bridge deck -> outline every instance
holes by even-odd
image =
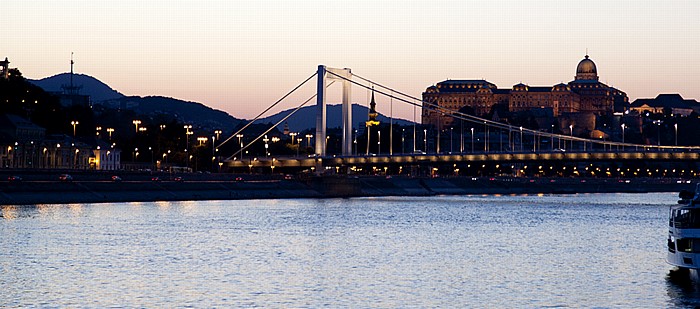
[[[402,165],[444,164],[474,162],[496,162],[511,163],[541,161],[567,161],[571,162],[584,161],[637,161],[641,160],[650,161],[700,161],[700,152],[634,152],[564,152],[542,153],[486,153],[464,154],[413,154],[357,156],[297,157],[255,158],[245,158],[241,161],[228,161],[228,166],[234,168],[244,168],[267,167],[274,165],[276,167],[288,167],[307,168],[314,167],[320,164],[324,166],[352,166],[375,165]]]

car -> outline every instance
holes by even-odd
[[[111,180],[114,182],[121,182],[122,180],[123,179],[119,176],[115,176],[117,175],[113,176],[112,175]]]
[[[158,177],[153,177],[152,176],[151,181],[155,182],[159,182],[162,180]]]
[[[175,176],[174,181],[179,182],[183,182],[184,180],[184,178],[182,177],[176,177]]]
[[[290,174],[285,174],[284,177],[285,180],[292,180],[293,178],[294,177]]]
[[[22,180],[23,179],[19,176],[18,176],[13,175],[8,177],[8,181],[13,182],[21,182]]]
[[[241,177],[236,177],[235,180],[237,182],[242,182],[245,180]]]
[[[71,175],[67,174],[62,174],[59,176],[59,180],[65,182],[69,182],[73,180],[73,177]]]

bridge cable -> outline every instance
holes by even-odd
[[[256,138],[240,149],[232,155],[227,158],[226,161],[230,160],[246,149],[272,130],[290,117],[311,101],[312,99],[316,98],[317,94],[314,94],[301,104],[298,106],[291,112],[269,128]],[[332,81],[325,87],[327,88],[336,82]]]
[[[474,123],[484,123],[496,128],[527,132],[527,133],[536,135],[573,141],[586,142],[590,143],[628,147],[637,147],[663,149],[676,149],[699,150],[700,146],[675,146],[649,145],[626,143],[608,141],[608,142],[591,139],[576,137],[560,134],[555,134],[544,131],[540,131],[532,129],[505,124],[456,111],[451,110],[433,103],[412,96],[375,82],[355,74],[353,76],[388,90],[409,98],[422,102],[424,105],[411,102],[380,90],[373,90],[383,95],[393,98],[413,106],[424,108],[429,107],[429,110],[449,115],[452,117]],[[366,86],[331,72],[328,73],[364,88],[368,88]]]
[[[256,121],[263,115],[271,109],[273,108],[306,83],[318,74],[316,72],[310,76],[300,84],[286,94],[258,115],[253,119],[249,121],[246,125],[233,134],[228,138],[222,142],[217,145],[216,149],[217,149],[240,133]]]

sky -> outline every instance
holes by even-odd
[[[225,111],[238,118],[252,118],[311,75],[320,64],[338,68],[351,68],[355,74],[417,97],[428,87],[446,79],[485,79],[504,89],[521,82],[533,86],[545,86],[573,80],[577,64],[587,52],[596,64],[600,81],[626,92],[631,99],[655,97],[658,93],[678,93],[687,98],[700,99],[700,1],[652,0],[621,1],[611,0],[572,1],[566,0],[523,1],[491,0],[487,1],[451,0],[412,1],[408,0],[328,0],[294,1],[272,0],[241,1],[237,0],[3,0],[0,7],[0,57],[7,57],[27,78],[38,79],[69,71],[71,51],[75,61],[75,72],[94,76],[125,95],[159,95],[197,102]],[[378,111],[398,118],[413,119],[413,107],[378,96]],[[309,83],[270,112],[294,107],[315,93],[315,83]],[[353,86],[353,102],[367,105],[368,91]],[[340,85],[330,87],[328,103],[341,102]]]

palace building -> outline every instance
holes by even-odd
[[[527,111],[534,109],[551,109],[553,115],[557,117],[566,113],[589,113],[595,115],[605,115],[623,111],[628,103],[628,98],[626,93],[600,82],[595,63],[586,55],[584,59],[579,62],[576,71],[575,79],[567,84],[562,83],[552,86],[531,86],[520,83],[508,89],[499,88],[494,84],[484,80],[448,80],[440,82],[433,86],[428,87],[422,95],[423,101],[422,123],[436,126],[441,129],[452,125],[453,118],[434,111],[428,104],[434,104],[449,110],[457,111],[466,107],[471,108],[476,116],[485,117],[498,105],[512,113]]]

